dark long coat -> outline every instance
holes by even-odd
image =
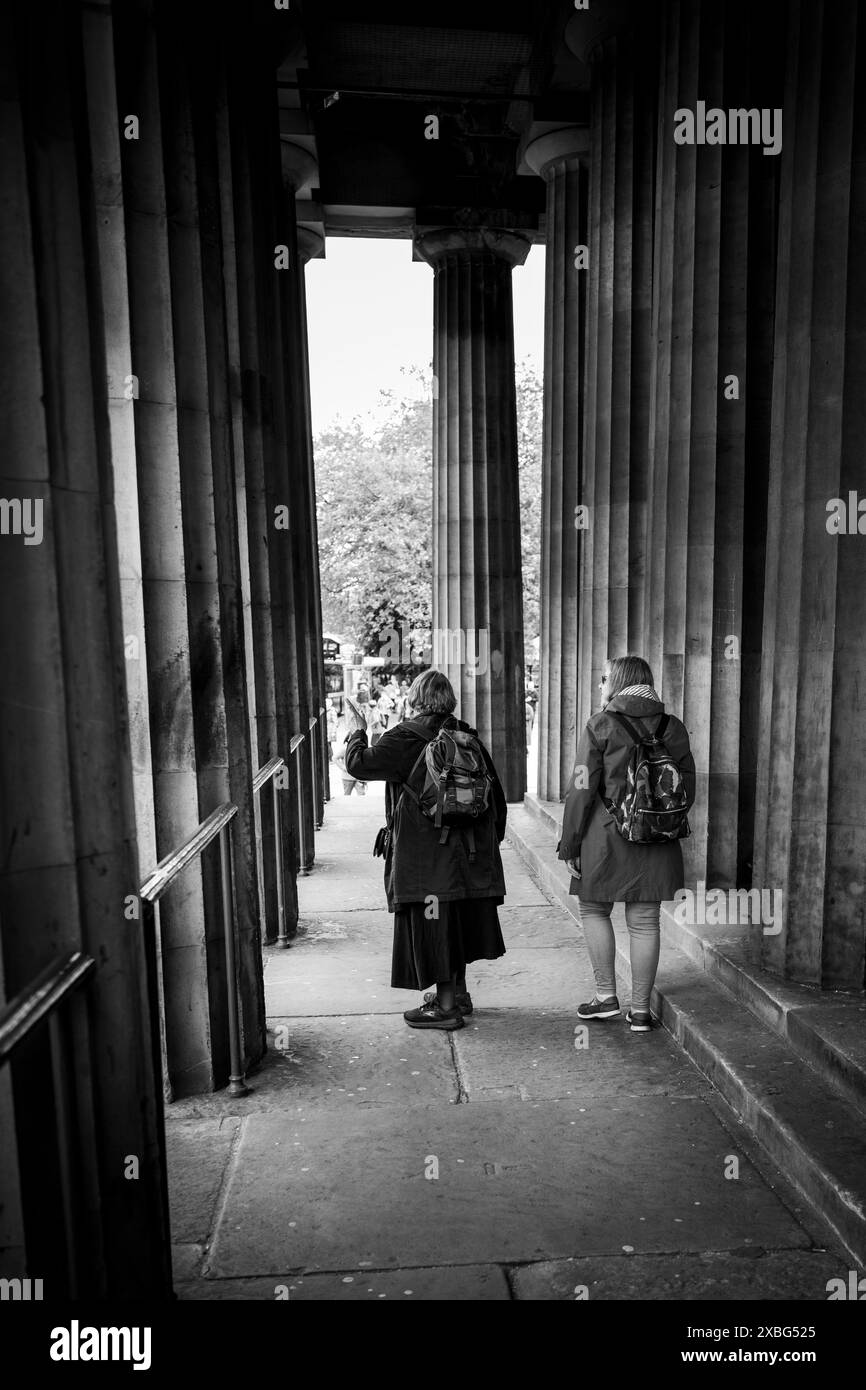
[[[470,863],[468,842],[458,828],[453,826],[444,844],[440,843],[441,832],[420,812],[412,796],[399,794],[427,743],[414,726],[418,724],[436,734],[443,724],[468,732],[474,732],[469,725],[448,715],[423,715],[400,724],[385,732],[374,748],[368,748],[366,732],[354,731],[346,745],[346,766],[348,775],[363,781],[386,780],[386,819],[392,831],[391,850],[385,862],[385,884],[389,910],[410,903],[424,902],[431,894],[441,902],[491,897],[501,903],[506,890],[499,846],[505,834],[507,808],[504,793],[490,755],[484,748],[484,756],[493,779],[491,810],[474,824],[475,860]],[[424,761],[409,783],[419,793],[424,783]]]
[[[652,731],[665,705],[640,695],[615,696],[604,709],[590,718],[580,739],[574,765],[587,767],[586,787],[570,789],[565,803],[561,838],[556,849],[561,860],[580,859],[581,879],[572,877],[569,892],[588,902],[669,901],[684,884],[682,852],[679,841],[645,845],[628,842],[620,834],[602,798],[618,803],[625,789],[627,769],[634,743],[627,731],[609,712],[619,710],[627,717],[642,720]],[[690,806],[695,796],[695,767],[685,726],[671,715],[663,739],[681,769]]]

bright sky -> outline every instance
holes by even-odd
[[[377,410],[380,389],[409,390],[400,368],[417,365],[428,372],[432,358],[433,271],[426,263],[412,261],[410,240],[381,240],[329,237],[326,259],[307,262],[306,276],[313,426],[317,434],[341,415],[345,421]],[[533,246],[524,266],[513,270],[516,358],[530,357],[540,377],[543,365],[544,247]]]

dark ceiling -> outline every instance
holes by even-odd
[[[541,179],[519,172],[521,143],[540,121],[587,123],[588,115],[587,73],[555,39],[573,8],[570,0],[551,3],[452,3],[348,4],[333,0],[292,0],[294,35],[278,71],[284,138],[306,146],[318,158],[318,186],[306,190],[302,219],[332,234],[373,234],[378,220],[383,235],[412,235],[412,226],[477,221],[518,228],[538,237],[546,198]],[[438,138],[429,138],[430,117],[438,118]]]

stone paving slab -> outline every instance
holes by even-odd
[[[473,1026],[474,1014],[453,1040],[464,1086],[470,1099],[498,1094],[503,1098],[512,1098],[516,1087],[518,1099],[609,1098],[657,1095],[700,1096],[713,1090],[708,1082],[662,1029],[649,1034],[632,1034],[623,1019],[583,1025],[586,1031],[575,1038],[575,1016],[572,1011],[544,1010],[534,1006],[523,1010],[503,1009],[479,1011],[479,1022]]]
[[[343,945],[339,951],[323,949],[282,952],[285,963],[278,968],[269,968],[265,976],[267,1018],[313,1017],[326,1015],[399,1014],[418,1003],[418,993],[392,989],[390,984],[391,966],[391,946],[360,947],[353,942]]]
[[[572,944],[555,947],[542,946],[509,948],[506,940],[506,954],[494,961],[477,961],[467,967],[467,985],[478,1013],[491,1009],[508,1008],[520,1010],[536,1006],[553,1009],[576,1010],[578,1003],[587,998],[586,956],[582,947]]]
[[[419,993],[391,988],[391,944],[362,946],[353,941],[329,942],[316,943],[317,949],[298,948],[271,956],[265,978],[268,1017],[314,1016],[375,1013],[398,1014],[418,1004]],[[586,974],[586,952],[577,942],[553,947],[539,945],[509,949],[506,941],[506,954],[495,961],[474,961],[467,969],[468,987],[481,1008],[522,1007],[538,1001],[553,1008],[573,1008],[593,991]]]
[[[295,1116],[253,1115],[244,1124],[218,1232],[209,1257],[209,1271],[218,1277],[251,1276],[266,1270],[353,1270],[364,1260],[379,1268],[470,1263],[497,1264],[623,1252],[700,1251],[754,1246],[803,1247],[812,1242],[748,1163],[741,1164],[739,1181],[725,1181],[723,1171],[732,1140],[703,1102],[651,1096],[617,1105],[594,1100],[581,1115],[576,1105],[548,1101],[509,1106],[478,1101],[465,1105],[368,1106],[361,1112],[324,1112],[320,1106]],[[438,1179],[424,1177],[436,1159]]]
[[[390,949],[394,919],[385,909],[384,898],[375,909],[350,909],[316,913],[304,912],[299,919],[297,936],[293,947],[288,951],[273,949],[272,953],[274,960],[289,958],[291,951],[302,945],[315,945],[318,950],[344,940],[353,940],[363,945],[384,944]]]
[[[579,926],[568,918],[566,914],[548,904],[544,906],[510,906],[507,897],[505,904],[499,908],[499,917],[506,948],[572,946],[583,944],[583,937]]]
[[[275,1087],[270,1085],[271,1109],[294,1101],[353,1107],[365,1104],[404,1104],[421,1099],[448,1102],[458,1097],[457,1075],[446,1033],[410,1029],[401,1021],[357,1016],[337,1018],[271,1018],[268,1046],[275,1050]]]
[[[172,1240],[181,1243],[203,1242],[209,1238],[219,1192],[232,1144],[236,1138],[240,1121],[232,1116],[181,1121],[173,1120],[167,1126],[167,1159],[169,1178]]]
[[[197,1280],[206,1249],[205,1244],[183,1244],[173,1243],[171,1250],[173,1281],[176,1290],[185,1281]]]
[[[400,1020],[386,1016],[350,1015],[339,1017],[270,1019],[267,1051],[261,1067],[246,1077],[252,1092],[236,1099],[223,1092],[181,1099],[170,1107],[168,1122],[173,1125],[177,1120],[249,1115],[266,1111],[293,1112],[299,1104],[353,1107],[380,1103],[403,1104],[422,1098],[448,1104],[458,1096],[457,1073],[447,1035],[437,1031],[411,1030]]]
[[[731,1300],[758,1301],[826,1301],[828,1279],[848,1276],[836,1257],[819,1250],[766,1252],[756,1248],[742,1251],[668,1255],[638,1255],[536,1263],[512,1271],[512,1285],[515,1299],[539,1301],[700,1301]],[[682,1350],[699,1342],[684,1341]],[[702,1320],[696,1315],[692,1323],[698,1327]],[[718,1313],[712,1323],[719,1325]]]
[[[362,909],[367,910],[386,910],[386,903],[383,883],[380,875],[376,880],[350,873],[337,856],[333,858],[318,860],[312,873],[299,881],[299,893],[302,897],[305,912],[318,914]],[[358,852],[354,851],[345,858],[352,863],[357,862]]]
[[[448,1269],[381,1269],[359,1270],[353,1275],[292,1275],[273,1275],[265,1279],[175,1279],[175,1290],[181,1300],[203,1300],[209,1298],[271,1302],[276,1300],[292,1302],[376,1302],[386,1297],[393,1302],[465,1301],[470,1302],[509,1302],[512,1297],[505,1271],[497,1265],[461,1265]]]
[[[266,1278],[235,1280],[198,1279],[194,1282],[176,1282],[176,1289],[180,1300],[230,1299],[237,1300],[275,1301],[278,1289],[282,1299],[290,1301],[357,1301],[374,1302],[384,1300],[406,1302],[429,1301],[510,1301],[511,1295],[505,1271],[496,1266],[473,1266],[448,1268],[360,1271],[351,1274],[317,1274],[302,1276],[287,1274]]]

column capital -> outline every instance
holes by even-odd
[[[416,236],[414,246],[418,256],[435,268],[441,258],[448,254],[477,253],[489,252],[500,257],[512,266],[521,265],[525,262],[532,244],[528,238],[510,231],[486,227],[451,227],[430,230]]]
[[[281,151],[282,176],[285,184],[297,193],[307,189],[318,177],[318,164],[315,154],[303,146],[294,143],[283,138],[280,143]]]
[[[581,62],[588,63],[606,40],[620,36],[631,28],[634,17],[631,0],[606,0],[601,10],[596,6],[575,13],[569,20],[564,32],[565,45]]]
[[[574,168],[587,161],[590,147],[590,132],[588,127],[565,126],[542,132],[529,140],[523,151],[523,160],[533,172],[546,180],[559,168],[570,166]]]
[[[314,258],[324,258],[325,250],[325,236],[313,227],[300,224],[297,227],[297,240],[299,257],[303,264]]]

